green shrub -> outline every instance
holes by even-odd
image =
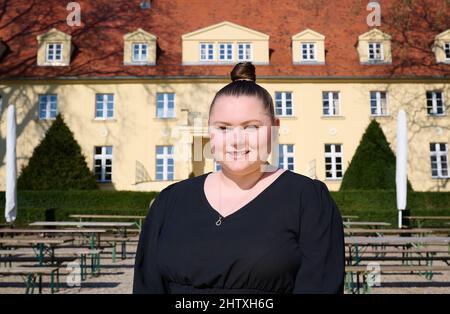
[[[376,120],[372,120],[364,133],[357,149],[348,167],[345,172],[340,189],[341,191],[350,190],[396,189],[395,179],[396,175],[396,158],[379,124]],[[408,190],[412,191],[411,185],[408,179]]]
[[[95,177],[88,167],[79,145],[74,138],[73,134],[65,123],[61,114],[57,115],[56,119],[46,133],[45,137],[35,149],[26,167],[22,168],[17,185],[19,190],[78,190],[97,189],[97,185]]]

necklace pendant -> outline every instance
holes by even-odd
[[[222,220],[222,217],[218,217],[220,218],[216,221],[216,226],[220,226],[222,222],[221,218]]]

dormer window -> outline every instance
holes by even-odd
[[[227,21],[219,23],[182,35],[182,65],[205,65],[228,64],[245,61],[250,61],[256,64],[269,64],[269,36],[252,29],[247,28]]]
[[[371,42],[369,43],[368,44],[368,58],[369,62],[383,62],[384,58],[383,49],[383,44],[379,42]]]
[[[146,43],[134,43],[132,48],[133,52],[133,62],[136,63],[142,63],[147,61],[148,59],[148,44]]]
[[[135,31],[131,33],[124,35],[124,65],[134,65],[138,66],[149,65],[156,65],[156,43],[157,37],[139,28]]]
[[[316,48],[315,43],[302,43],[301,46],[301,57],[302,61],[315,61],[316,59],[316,54],[315,52]]]
[[[450,61],[450,42],[446,42],[444,45],[444,49],[446,61]]]
[[[61,43],[49,43],[48,45],[47,43],[46,56],[46,62],[51,63],[61,63],[62,61],[62,52],[63,44]]]
[[[219,43],[219,60],[222,61],[233,61],[233,43]]]
[[[325,64],[325,36],[321,34],[310,29],[307,29],[293,36],[292,37],[292,52],[293,64]]]
[[[249,43],[238,43],[238,61],[252,61],[252,45]]]
[[[447,30],[437,35],[434,42],[433,49],[437,63],[444,63],[449,64],[450,62],[450,29]]]
[[[392,63],[391,42],[391,36],[377,29],[373,29],[363,34],[358,37],[358,43],[357,50],[359,55],[360,63],[373,65],[374,64],[388,64]]]
[[[201,43],[200,46],[200,60],[203,61],[214,61],[214,43]]]
[[[69,66],[71,61],[71,56],[73,52],[74,47],[71,41],[71,36],[54,28],[46,33],[37,36],[38,45],[37,66]]]

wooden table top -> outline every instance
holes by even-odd
[[[67,233],[67,234],[74,233],[104,233],[108,231],[104,229],[0,229],[0,234],[27,234],[54,233],[52,234],[60,233],[58,234]]]
[[[59,227],[57,226],[64,227],[64,226],[68,227],[72,226],[73,227],[131,227],[135,226],[135,223],[131,222],[81,222],[67,221],[49,222],[37,221],[39,222],[35,222],[28,224],[31,226],[50,226]]]

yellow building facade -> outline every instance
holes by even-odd
[[[270,157],[272,163],[305,175],[323,180],[331,190],[338,190],[344,174],[371,119],[376,119],[381,125],[394,153],[396,149],[396,117],[399,109],[404,109],[408,117],[409,152],[408,157],[408,177],[415,191],[450,191],[448,168],[448,146],[450,142],[450,119],[447,107],[450,97],[450,81],[445,77],[396,78],[376,77],[354,77],[258,76],[258,70],[270,65],[269,50],[271,37],[266,34],[226,21],[184,34],[181,38],[182,54],[181,65],[192,66],[225,65],[222,77],[204,75],[195,77],[171,76],[163,77],[53,78],[0,80],[0,94],[3,105],[1,120],[1,134],[6,137],[6,108],[8,104],[16,105],[18,130],[17,147],[18,169],[25,165],[57,114],[62,113],[66,122],[80,145],[90,168],[97,176],[100,188],[105,189],[140,191],[158,191],[170,184],[187,178],[191,173],[197,175],[218,169],[209,151],[207,122],[209,106],[216,92],[231,81],[227,76],[235,62],[252,61],[257,69],[257,82],[271,93],[281,125],[277,142]],[[142,29],[123,35],[123,64],[130,66],[155,66],[158,36]],[[64,67],[71,63],[71,37],[53,28],[38,38],[37,65],[44,67]],[[306,29],[292,35],[292,63],[319,66],[327,63],[325,52],[327,37],[311,29]],[[361,64],[380,66],[392,63],[390,35],[377,30],[372,30],[355,39]],[[437,34],[434,52],[439,63],[450,63],[447,46],[450,41],[450,32]],[[5,190],[5,153],[0,168],[0,189]],[[0,147],[2,153],[7,148],[3,140]]]

